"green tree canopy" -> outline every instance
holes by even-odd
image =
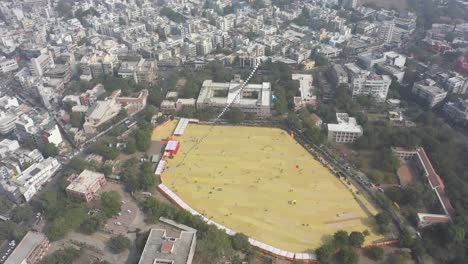
[[[129,248],[131,244],[131,241],[126,237],[122,235],[116,235],[118,236],[113,236],[109,241],[109,246],[113,253],[120,253]]]
[[[367,252],[370,258],[376,261],[380,261],[383,259],[384,255],[384,251],[383,247],[379,246],[374,246],[367,249]]]
[[[46,158],[49,157],[54,157],[58,155],[59,153],[59,149],[54,145],[56,144],[51,143],[47,143],[44,147],[42,153]]]
[[[116,191],[111,191],[107,192],[104,192],[101,196],[101,203],[104,212],[107,217],[111,217],[117,215],[121,210],[121,198],[120,194]]]
[[[225,117],[230,123],[237,124],[241,123],[243,122],[245,118],[245,114],[238,108],[231,108],[225,113]]]
[[[247,253],[251,251],[251,246],[248,240],[248,237],[242,233],[236,233],[235,235],[231,237],[232,245],[235,250],[238,250]]]
[[[359,263],[359,255],[349,247],[345,247],[340,250],[338,254],[339,263],[346,264],[355,264]]]
[[[14,208],[11,215],[11,220],[17,223],[19,223],[25,221],[29,221],[31,220],[33,216],[33,212],[31,207],[27,204],[23,204],[25,205],[20,205]]]
[[[363,234],[360,232],[354,231],[350,233],[349,238],[349,243],[352,247],[359,248],[362,246],[365,240],[365,238]]]

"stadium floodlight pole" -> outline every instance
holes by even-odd
[[[213,121],[211,127],[210,127],[208,132],[204,135],[197,141],[195,143],[185,154],[182,159],[176,166],[176,168],[180,166],[185,160],[189,153],[197,146],[207,137],[214,127],[216,123],[217,122],[218,122],[225,113],[234,103],[240,97],[242,92],[249,82],[257,70],[261,63],[261,60],[256,59],[257,63],[246,80],[243,82],[232,101],[227,104],[221,112]]]

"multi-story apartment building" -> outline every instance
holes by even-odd
[[[16,70],[19,68],[16,60],[12,59],[8,59],[5,57],[0,57],[0,71],[1,73],[5,73]]]
[[[447,78],[446,85],[446,90],[452,93],[457,94],[465,94],[467,90],[468,86],[468,79],[461,76],[455,76],[448,79]]]
[[[5,135],[13,131],[15,127],[15,123],[17,120],[17,116],[12,114],[8,112],[5,112],[0,110],[0,135]]]
[[[389,43],[392,41],[394,32],[395,23],[392,21],[385,21],[380,24],[378,32],[378,38],[380,42],[385,43]]]
[[[79,98],[80,105],[89,106],[90,106],[94,105],[97,100],[101,95],[105,93],[104,85],[100,84],[95,85],[92,89],[88,90],[80,95]]]
[[[370,71],[363,70],[353,63],[350,63],[345,65],[351,77],[351,84],[350,89],[352,90],[352,94],[353,98],[357,96],[364,95],[369,95],[373,97],[376,101],[381,102],[385,101],[387,96],[388,90],[391,84],[391,78],[387,75],[379,75]]]
[[[152,60],[140,59],[140,61],[127,61],[122,63],[120,68],[118,72],[118,76],[125,78],[131,78],[136,82],[134,83],[145,85],[149,85],[153,84],[156,80],[157,76],[157,66],[156,62]]]
[[[54,66],[54,62],[51,54],[49,53],[45,53],[47,54],[42,54],[37,57],[34,57],[30,59],[29,67],[31,74],[35,77],[42,77],[46,71]]]
[[[363,130],[361,126],[357,124],[356,118],[350,116],[346,113],[336,113],[338,124],[327,124],[328,130],[328,141],[332,142],[341,143],[351,143],[353,142],[363,135]]]
[[[413,95],[414,94],[424,101],[428,106],[432,108],[433,107],[437,104],[441,102],[446,98],[447,94],[448,93],[436,85],[435,81],[430,79],[426,79],[421,81],[414,83],[412,90]]]
[[[464,122],[468,121],[468,98],[467,100],[463,100],[459,99],[458,101],[454,102],[448,102],[444,104],[443,111],[452,121],[457,122]]]
[[[21,173],[18,177],[9,179],[4,179],[0,180],[0,190],[4,193],[13,201],[19,203],[23,201],[29,202],[34,195],[41,189],[44,184],[50,180],[50,179],[60,167],[61,165],[58,160],[52,157],[50,157],[40,162],[33,164]]]
[[[117,62],[117,56],[109,54],[93,54],[91,55],[87,55],[82,57],[80,61],[80,66],[83,75],[90,75],[94,78],[104,75],[109,75],[113,74],[114,67]]]

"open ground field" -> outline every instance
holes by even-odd
[[[181,143],[181,149],[174,159],[169,159],[168,166],[162,177],[163,182],[193,208],[215,221],[232,229],[246,234],[260,241],[288,251],[301,252],[318,247],[337,230],[358,231],[370,230],[371,234],[367,239],[366,243],[383,238],[376,235],[373,221],[369,216],[377,211],[358,194],[353,194],[344,183],[334,176],[289,135],[280,129],[224,126],[215,127],[206,139],[187,154],[188,150],[203,136],[209,131],[209,126],[190,124],[182,137],[178,137]]]
[[[400,185],[405,186],[414,184],[416,181],[417,176],[414,173],[414,172],[409,163],[403,161],[397,171],[398,177],[399,177]]]
[[[163,139],[167,138],[171,136],[177,124],[177,120],[170,120],[172,121],[168,121],[154,128],[152,133],[151,140],[154,141],[159,141]]]

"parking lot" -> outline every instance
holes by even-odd
[[[7,240],[0,246],[0,250],[1,254],[0,263],[4,263],[8,257],[13,251],[17,244],[17,241],[11,240],[13,241],[9,241]]]
[[[131,225],[135,218],[139,210],[138,206],[136,204],[132,199],[127,193],[123,191],[122,186],[112,182],[108,182],[103,188],[102,192],[115,191],[119,192],[122,198],[122,205],[121,210],[117,216],[110,218],[107,222],[104,227],[105,232],[116,235],[121,234],[125,234],[129,231],[135,231],[133,230],[129,230],[129,226]]]

